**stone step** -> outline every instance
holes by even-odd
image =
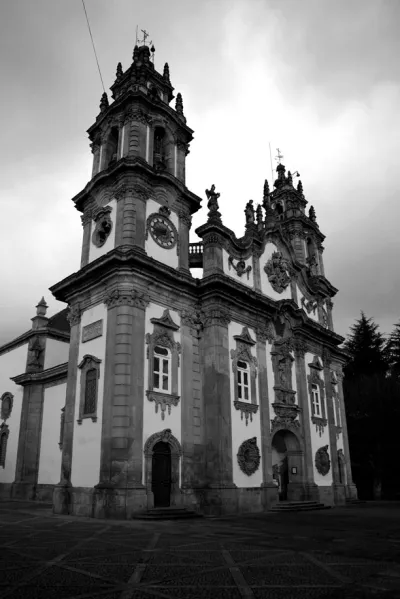
[[[199,518],[204,516],[192,510],[185,508],[170,508],[154,508],[142,513],[131,516],[135,519],[148,520],[167,520],[182,519]]]
[[[353,505],[366,504],[366,500],[352,499],[346,498],[346,505]]]
[[[277,512],[291,512],[308,511],[317,510],[330,509],[332,506],[327,506],[321,503],[309,501],[305,502],[288,502],[284,504],[277,504],[268,511]]]

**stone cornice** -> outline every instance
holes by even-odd
[[[52,383],[58,381],[61,385],[61,382],[67,377],[68,367],[68,362],[67,362],[39,372],[27,373],[27,372],[10,378],[17,384],[23,386],[31,385],[41,383],[39,384]]]
[[[0,347],[0,355],[7,353],[29,342],[31,338],[39,335],[53,339],[63,342],[69,342],[70,338],[70,334],[65,332],[59,331],[55,329],[49,328],[41,328],[34,330],[30,330],[11,341],[1,346]]]
[[[192,214],[196,212],[200,209],[202,199],[193,193],[178,179],[171,174],[164,171],[155,171],[142,157],[125,157],[120,159],[109,167],[101,171],[90,180],[81,192],[72,198],[77,210],[83,212],[87,198],[96,192],[98,188],[102,188],[106,184],[116,188],[123,185],[131,188],[135,184],[133,180],[124,182],[123,178],[128,175],[134,177],[140,175],[144,176],[150,180],[150,186],[170,184],[183,197],[190,203],[190,210]]]

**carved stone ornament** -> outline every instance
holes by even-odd
[[[221,214],[219,211],[218,198],[220,197],[220,193],[215,192],[215,187],[214,183],[208,191],[206,188],[205,192],[208,199],[207,206],[209,210],[208,217],[208,222],[212,221],[221,222]]]
[[[69,306],[68,314],[67,315],[67,319],[69,322],[71,327],[80,323],[81,317],[81,310],[79,304],[76,304],[72,306]]]
[[[184,326],[189,326],[191,329],[191,334],[198,338],[201,332],[204,327],[204,323],[205,317],[203,311],[198,307],[196,307],[192,310],[182,310],[181,315],[181,324]]]
[[[306,300],[304,296],[301,299],[301,304],[304,309],[309,313],[313,312],[314,316],[316,311],[318,304],[316,300]]]
[[[330,468],[330,460],[328,452],[328,445],[325,445],[317,450],[315,457],[315,465],[317,470],[321,475],[325,476],[329,472]]]
[[[176,331],[180,328],[177,324],[176,325],[172,319],[172,318],[168,309],[165,309],[161,318],[151,318],[150,321],[153,324],[157,324],[169,329]]]
[[[241,414],[241,420],[243,420],[243,415],[245,418],[246,427],[248,424],[249,416],[252,423],[252,415],[256,413],[257,413],[259,405],[251,403],[245,401],[235,400],[234,403],[236,410],[240,410]]]
[[[147,219],[146,224],[146,238],[147,240],[149,232],[154,241],[161,247],[165,249],[172,249],[176,246],[178,239],[178,233],[174,223],[169,219],[170,209],[163,205],[158,211],[160,212],[151,214]]]
[[[181,223],[183,224],[190,230],[192,223],[192,218],[190,214],[185,211],[181,210],[178,215]]]
[[[179,402],[180,397],[176,395],[167,394],[152,390],[150,392],[149,390],[145,392],[149,401],[155,403],[155,413],[158,413],[159,408],[161,408],[161,417],[163,421],[165,418],[165,412],[168,407],[168,414],[171,415],[171,406],[177,406]]]
[[[27,371],[34,371],[39,370],[43,368],[43,354],[45,347],[39,337],[33,337],[30,341],[28,347],[28,352]]]
[[[0,399],[1,405],[1,409],[0,418],[5,421],[6,420],[10,417],[12,410],[13,406],[13,402],[14,396],[9,392],[4,392]]]
[[[148,438],[144,446],[144,454],[148,456],[148,455],[152,456],[152,451],[155,444],[161,441],[161,442],[168,443],[171,447],[171,453],[182,457],[182,449],[180,444],[176,437],[172,434],[171,429],[164,429],[164,430],[153,434]]]
[[[204,310],[205,317],[204,322],[204,326],[216,325],[220,325],[227,326],[231,322],[231,318],[229,314],[226,310],[222,309],[215,308],[209,309]]]
[[[327,419],[325,418],[313,415],[311,418],[312,423],[316,425],[316,430],[320,437],[321,437],[327,424]]]
[[[308,350],[308,347],[306,341],[300,338],[295,338],[294,341],[294,353],[300,357],[304,358],[304,357]]]
[[[271,320],[264,325],[260,325],[256,330],[256,336],[259,341],[263,342],[268,341],[271,345],[276,338],[276,333],[275,328]]]
[[[288,286],[291,280],[289,261],[283,257],[282,253],[278,251],[275,251],[265,265],[264,269],[268,277],[268,279],[273,289],[278,293],[282,293]]]
[[[114,308],[115,306],[126,305],[133,306],[139,308],[144,309],[148,306],[149,302],[149,296],[144,293],[134,289],[117,288],[115,289],[106,291],[104,302],[108,309]]]
[[[243,473],[250,476],[255,473],[258,469],[260,465],[260,451],[257,445],[257,441],[256,437],[245,441],[240,445],[237,456],[238,464]]]
[[[243,274],[247,274],[247,278],[249,281],[249,275],[252,269],[252,268],[249,264],[246,268],[246,264],[244,260],[239,260],[235,265],[233,261],[234,260],[232,256],[229,256],[228,261],[229,270],[232,265],[233,268],[236,272],[240,278]]]
[[[272,405],[275,412],[276,416],[275,418],[271,420],[271,432],[273,432],[277,429],[284,428],[290,429],[291,428],[296,430],[300,427],[300,423],[297,417],[301,410],[296,404],[288,405],[284,405],[277,403],[273,403]]]
[[[106,242],[111,232],[113,224],[111,218],[110,213],[112,209],[111,207],[105,207],[95,211],[94,220],[96,224],[95,229],[92,236],[92,241],[95,246],[99,248],[103,246]]]

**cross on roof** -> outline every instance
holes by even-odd
[[[146,44],[146,38],[149,37],[149,33],[145,30],[141,30],[143,34],[143,40],[139,40],[139,44],[147,45]]]

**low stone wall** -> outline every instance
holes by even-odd
[[[319,501],[324,504],[327,505],[334,506],[335,502],[334,493],[332,485],[328,485],[330,486],[318,486],[319,494]]]
[[[261,487],[250,487],[248,488],[237,488],[238,502],[238,513],[254,513],[263,511]]]
[[[12,488],[12,483],[0,483],[0,499],[9,499],[11,498]]]

